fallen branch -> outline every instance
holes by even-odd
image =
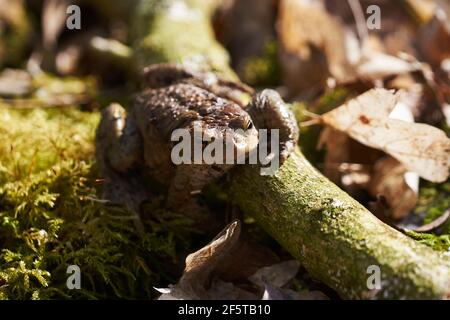
[[[236,203],[246,212],[254,216],[260,225],[286,249],[303,264],[310,274],[334,289],[344,298],[370,298],[441,299],[450,297],[450,260],[381,222],[366,209],[322,175],[304,157],[299,150],[295,152],[274,176],[261,176],[258,166],[238,166],[233,175],[231,193]],[[157,5],[154,0],[142,0],[136,16],[138,25],[135,46],[141,65],[151,62],[173,62],[197,64],[233,77],[228,64],[228,57],[225,51],[215,40],[209,20],[216,1],[212,0],[159,1]],[[374,280],[379,267],[381,282],[379,288]],[[183,6],[184,12],[178,11]]]
[[[261,176],[257,167],[240,167],[234,176],[232,192],[238,205],[245,211],[253,215],[261,226],[287,250],[302,263],[309,273],[334,289],[344,298],[383,298],[428,299],[449,297],[450,293],[449,281],[450,277],[450,270],[448,261],[431,249],[411,239],[380,221],[365,208],[322,175],[297,150],[280,169],[275,176]],[[372,283],[369,278],[378,267],[381,277],[381,288],[369,289],[368,284]]]

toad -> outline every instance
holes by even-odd
[[[168,188],[166,202],[167,208],[189,215],[196,220],[201,219],[202,214],[195,195],[203,188],[229,171],[235,165],[226,162],[210,164],[204,162],[193,164],[181,164],[175,165],[171,158],[171,151],[174,145],[171,136],[175,129],[185,129],[192,132],[197,125],[211,139],[223,138],[231,132],[235,151],[243,151],[247,155],[258,146],[258,129],[279,129],[279,159],[281,164],[294,149],[298,138],[298,128],[294,116],[276,91],[266,89],[258,93],[242,83],[224,80],[209,72],[194,71],[184,66],[171,64],[156,64],[144,69],[145,89],[135,97],[134,101],[127,112],[119,104],[113,104],[102,110],[102,117],[97,131],[96,142],[97,158],[105,181],[103,197],[113,202],[123,203],[137,212],[141,203],[150,195],[142,177],[150,177]],[[252,95],[249,103],[241,102],[244,95]]]

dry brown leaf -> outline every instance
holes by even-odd
[[[319,138],[318,149],[325,145],[327,150],[324,161],[324,174],[332,181],[343,186],[347,192],[352,193],[358,189],[365,188],[370,177],[368,172],[372,166],[374,162],[384,155],[381,151],[368,147],[358,142],[351,138],[345,133],[334,129],[330,127],[325,127],[322,131]]]
[[[189,255],[186,259],[186,265],[183,275],[177,284],[168,288],[159,299],[232,299],[238,299],[242,290],[235,288],[233,284],[224,282],[217,279],[212,279],[212,273],[220,262],[226,259],[231,250],[238,242],[240,234],[241,226],[239,221],[234,221],[216,236],[216,238],[207,245],[199,250]]]
[[[330,75],[342,83],[349,78],[353,78],[353,71],[348,62],[345,44],[345,30],[339,18],[329,14],[321,0],[280,0],[277,28],[280,44],[280,61],[283,72],[283,79],[287,88],[295,95],[305,90],[323,86]]]
[[[416,191],[418,187],[418,181],[411,181],[411,176],[417,176],[417,174],[411,172],[407,172],[403,165],[391,157],[386,158],[384,153],[369,147],[365,146],[351,138],[345,133],[336,130],[330,127],[325,127],[320,137],[327,146],[327,151],[325,157],[324,170],[324,174],[330,179],[341,186],[350,194],[355,198],[364,197],[362,190],[366,190],[369,194],[376,198],[382,196],[389,209],[389,217],[393,219],[398,219],[408,213],[416,202],[417,198]]]
[[[240,281],[245,279],[270,261],[273,261],[271,253],[240,238],[241,226],[239,221],[235,221],[227,226],[216,238],[207,245],[199,250],[189,255],[186,259],[186,266],[183,274],[178,283],[166,289],[158,289],[163,295],[158,299],[258,299],[258,296],[250,290],[241,288],[230,281]],[[235,275],[231,275],[234,271]],[[253,250],[257,252],[250,252]]]
[[[317,147],[318,150],[322,149],[325,145],[327,147],[327,151],[325,156],[323,173],[332,181],[336,183],[341,183],[341,173],[336,167],[342,163],[348,163],[350,159],[349,158],[349,149],[350,139],[347,134],[341,132],[334,129],[330,127],[325,127],[321,132],[318,142]]]
[[[391,157],[379,159],[374,167],[374,172],[369,187],[369,191],[372,196],[377,197],[382,194],[389,208],[389,217],[395,220],[398,220],[406,216],[415,206],[418,196],[416,191],[408,185],[405,175],[407,171],[403,165],[395,159]]]
[[[245,239],[245,234],[240,238],[239,245],[237,245],[230,251],[229,258],[222,261],[216,268],[214,272],[219,278],[225,281],[232,281],[230,282],[241,280],[249,277],[262,267],[272,265],[279,262],[279,258],[268,248],[249,239]]]
[[[299,269],[300,263],[294,260],[275,264],[261,268],[261,261],[252,261],[255,257],[259,259],[268,253],[244,241],[240,237],[241,226],[239,221],[234,221],[225,228],[214,240],[204,247],[188,256],[186,260],[186,266],[183,274],[178,283],[167,288],[154,288],[161,293],[160,300],[223,299],[260,299],[267,285],[275,289],[271,291],[275,294],[284,286],[295,277]],[[244,269],[248,269],[243,272],[234,268],[237,274],[241,274],[241,278],[232,279],[234,283],[225,278],[224,268],[230,267],[232,263],[240,264]],[[245,275],[251,269],[256,267],[251,277]],[[248,251],[254,248],[260,252],[255,255]],[[285,292],[287,297],[293,298],[291,293]],[[254,285],[249,284],[248,280],[254,283]],[[238,248],[244,247],[243,251]]]
[[[418,35],[418,45],[420,52],[427,62],[428,62],[434,67],[439,67],[442,61],[450,57],[450,23],[448,22],[449,18],[443,10],[438,10],[432,20],[423,26]]]
[[[373,89],[349,101],[343,105],[323,115],[322,121],[333,128],[346,133],[354,139],[367,146],[381,150],[392,156],[404,164],[408,170],[418,173],[423,178],[435,182],[443,182],[448,178],[450,165],[450,140],[443,131],[428,125],[416,123],[411,123],[386,117],[386,113],[395,106],[397,98],[392,92],[384,89]]]
[[[216,236],[216,238],[207,245],[199,250],[189,255],[186,259],[186,264],[183,277],[180,282],[189,281],[193,278],[198,282],[204,283],[209,274],[221,260],[225,258],[238,241],[240,234],[241,226],[239,221],[234,221]]]

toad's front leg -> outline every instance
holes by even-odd
[[[295,116],[276,91],[268,89],[266,89],[254,96],[250,104],[248,111],[258,129],[279,129],[280,145],[280,164],[282,164],[294,150],[297,144],[299,135],[299,131]]]
[[[198,203],[198,195],[203,188],[216,180],[227,172],[234,165],[220,164],[216,165],[198,164],[182,164],[177,167],[175,176],[169,187],[167,199],[167,207],[178,212],[181,212],[192,219],[200,227],[205,230],[215,230],[220,227],[222,221],[216,217],[204,207]]]
[[[140,175],[133,172],[133,166],[139,157],[139,152],[141,145],[141,139],[132,119],[126,117],[126,111],[118,104],[111,104],[102,111],[102,117],[96,135],[96,153],[102,176],[105,180],[103,188],[103,198],[113,203],[122,204],[138,214],[140,209],[140,205],[148,196],[142,183]],[[138,218],[136,225],[140,228]]]
[[[96,136],[96,143],[97,157],[100,161],[102,166],[109,166],[114,170],[120,172],[125,172],[131,168],[137,161],[140,153],[142,142],[137,127],[134,122],[132,117],[127,118],[125,109],[117,103],[113,103],[106,108],[102,110],[101,119]]]

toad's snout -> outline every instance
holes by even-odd
[[[232,138],[233,143],[235,149],[238,153],[241,152],[246,154],[257,148],[259,140],[258,132],[254,126],[250,129],[245,130],[238,130],[234,131]]]

